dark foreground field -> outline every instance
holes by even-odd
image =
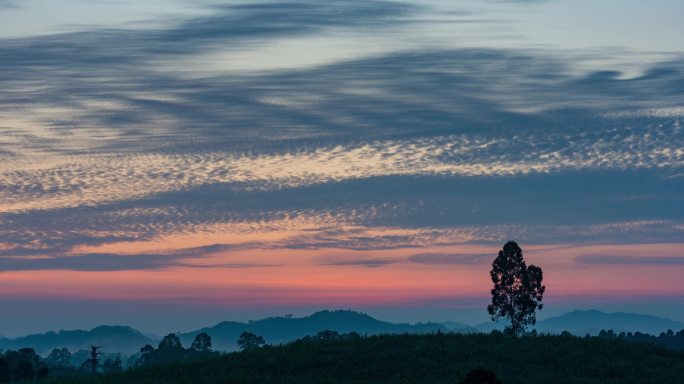
[[[299,341],[285,346],[267,347],[255,351],[230,354],[204,361],[181,365],[138,369],[122,373],[52,381],[58,383],[199,383],[203,384],[220,383],[329,383],[458,383],[467,372],[476,367],[490,368],[504,384],[565,383],[639,383],[670,384],[684,383],[684,354],[667,351],[656,347],[605,340],[557,336],[513,338],[500,335],[463,335],[440,334],[436,335],[406,335],[384,336],[333,341]]]

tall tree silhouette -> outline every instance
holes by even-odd
[[[154,347],[148,344],[146,345],[140,349],[140,357],[135,364],[137,366],[145,365],[150,363],[152,359],[153,354],[155,351]]]
[[[102,347],[91,345],[91,357],[84,362],[81,367],[83,369],[90,369],[92,374],[96,374],[99,368],[100,364],[100,360],[98,356],[104,354],[98,350]]]
[[[109,358],[104,361],[103,366],[103,371],[106,373],[113,373],[120,372],[123,370],[122,366],[122,362],[119,356],[117,356],[113,359]]]
[[[533,265],[527,266],[523,258],[522,250],[516,242],[508,241],[492,264],[490,275],[494,286],[491,291],[492,297],[492,302],[487,309],[493,321],[503,318],[510,319],[510,324],[505,330],[515,335],[521,335],[528,326],[536,324],[536,310],[543,307],[542,301],[545,288],[542,284],[543,276],[541,268]]]
[[[265,343],[264,337],[253,334],[254,333],[244,331],[240,336],[237,342],[240,349],[244,351],[249,351],[257,349]]]
[[[46,363],[52,366],[58,366],[65,367],[70,365],[72,357],[72,355],[66,347],[60,349],[58,348],[53,349],[49,356],[45,360]]]
[[[204,353],[212,352],[212,344],[211,337],[207,333],[203,332],[197,335],[192,343],[191,348],[193,350]]]
[[[173,333],[171,333],[163,338],[158,347],[149,357],[152,364],[160,365],[171,364],[184,360],[186,352],[181,343],[180,339]]]
[[[163,338],[158,347],[159,350],[163,350],[182,349],[182,345],[180,339],[173,333],[169,334]]]

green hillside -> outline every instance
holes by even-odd
[[[124,384],[165,383],[257,383],[261,384],[276,383],[424,383],[458,383],[467,372],[478,367],[490,368],[504,384],[564,383],[573,384],[609,383],[670,384],[684,383],[684,354],[669,351],[652,346],[625,343],[615,340],[586,339],[567,336],[547,336],[516,338],[499,335],[471,335],[438,334],[434,335],[392,335],[332,341],[298,341],[284,346],[266,347],[255,351],[230,354],[208,360],[181,365],[138,369],[122,373],[52,381],[56,383],[120,383]]]

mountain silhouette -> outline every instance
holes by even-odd
[[[474,333],[481,332],[476,328],[461,322],[453,321],[448,321],[440,323],[445,327],[451,332],[460,333]]]
[[[314,335],[323,330],[329,330],[341,333],[357,332],[362,335],[407,333],[426,333],[440,331],[445,332],[449,330],[443,325],[434,323],[398,324],[380,321],[366,314],[348,310],[328,311],[324,310],[302,318],[284,317],[272,317],[246,323],[236,322],[223,322],[211,327],[201,329],[180,335],[183,345],[189,345],[198,333],[205,332],[210,335],[215,349],[228,351],[237,349],[236,341],[241,333],[245,331],[251,332],[264,337],[268,343],[273,344],[285,343],[309,335]]]
[[[620,312],[616,313],[608,313],[596,310],[577,310],[565,314],[538,321],[534,328],[539,332],[556,334],[567,331],[575,335],[582,336],[589,334],[593,336],[598,335],[601,330],[607,330],[611,329],[617,333],[622,332],[639,332],[657,335],[670,329],[675,331],[684,329],[684,323],[657,316]],[[505,326],[505,322],[486,322],[474,326],[478,331],[487,333],[493,330],[502,330]]]
[[[214,349],[221,351],[232,351],[237,349],[236,342],[242,332],[247,331],[264,337],[269,344],[281,344],[326,330],[342,333],[356,332],[363,335],[410,333],[420,334],[440,331],[445,332],[464,333],[489,332],[495,329],[503,329],[504,323],[487,322],[474,326],[452,321],[441,323],[420,323],[414,324],[385,322],[359,312],[348,310],[325,311],[299,318],[291,317],[272,317],[246,322],[225,321],[218,324],[178,335],[184,347],[189,347],[197,334],[205,332],[211,335]],[[134,354],[145,344],[157,345],[160,339],[152,335],[144,334],[130,327],[124,326],[101,326],[88,330],[65,330],[25,336],[17,338],[0,338],[0,349],[13,350],[25,347],[35,348],[36,352],[44,356],[48,354],[52,349],[66,347],[73,353],[87,348],[92,344],[101,346],[103,351],[110,353]],[[565,331],[581,336],[587,334],[596,335],[603,329],[611,329],[616,332],[640,332],[656,335],[671,328],[675,332],[684,328],[684,323],[656,316],[625,313],[606,313],[595,310],[575,311],[538,321],[536,328],[539,332],[558,333]]]
[[[0,349],[17,349],[25,347],[33,348],[39,354],[44,356],[50,353],[52,349],[66,347],[73,353],[79,350],[86,349],[91,345],[101,346],[103,351],[130,354],[137,352],[143,346],[154,341],[133,328],[125,326],[98,326],[88,331],[84,330],[63,330],[39,334],[34,334],[12,339],[0,339]]]
[[[548,318],[538,323],[538,331],[553,333],[559,333],[563,331],[567,331],[582,336],[586,334],[597,335],[602,329],[605,330],[611,329],[617,333],[622,332],[637,332],[647,333],[655,335],[670,329],[675,331],[684,329],[684,323],[656,316],[620,312],[616,313],[607,313],[596,310],[589,310],[585,311],[574,311],[560,316]]]

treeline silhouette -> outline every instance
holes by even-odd
[[[16,351],[10,350],[0,353],[0,383],[16,382],[53,377],[71,377],[89,374],[93,371],[92,360],[86,359],[79,365],[74,365],[74,355],[66,348],[55,348],[48,356],[44,358],[37,354],[33,348],[22,348]],[[110,354],[96,362],[95,371],[102,373],[115,373],[124,371],[121,355],[117,354]],[[79,354],[87,354],[86,350],[77,352]]]
[[[0,383],[4,383],[12,381],[23,381],[48,377],[49,371],[47,365],[40,356],[36,354],[32,348],[23,348],[16,351],[6,351],[0,357]]]
[[[675,333],[672,329],[661,333],[657,336],[639,332],[621,332],[618,334],[611,330],[603,330],[598,334],[598,338],[611,340],[615,339],[628,342],[650,344],[663,347],[672,350],[684,352],[684,330],[681,330]]]
[[[676,332],[670,330],[657,336],[636,332],[616,332],[605,329],[595,336],[576,337],[567,332],[560,335],[540,335],[529,333],[521,337],[497,331],[487,334],[460,335],[440,332],[431,335],[363,336],[356,332],[342,333],[326,330],[282,346],[269,346],[262,336],[244,331],[236,341],[243,353],[222,354],[212,350],[211,335],[199,333],[188,348],[184,348],[179,338],[173,333],[165,336],[157,346],[145,345],[139,353],[130,357],[127,368],[123,367],[122,356],[114,354],[104,355],[95,370],[106,375],[92,376],[88,359],[80,365],[74,363],[74,357],[67,348],[56,348],[44,359],[29,347],[0,354],[0,383],[47,379],[60,383],[101,382],[122,383],[145,382],[160,373],[159,369],[190,369],[197,364],[220,365],[233,359],[245,360],[256,369],[259,362],[253,360],[255,352],[264,358],[262,369],[280,371],[268,363],[273,359],[279,359],[283,350],[290,350],[292,359],[316,360],[332,369],[342,368],[346,363],[333,361],[318,353],[322,350],[327,353],[339,348],[343,359],[345,348],[363,345],[364,350],[356,351],[373,366],[361,368],[358,378],[382,376],[372,370],[382,368],[377,356],[390,356],[396,348],[413,349],[415,353],[395,356],[409,366],[422,370],[424,354],[434,357],[435,349],[463,358],[458,353],[467,353],[469,357],[483,355],[473,361],[472,367],[461,371],[460,379],[452,382],[473,383],[502,383],[493,370],[481,367],[500,367],[501,355],[522,348],[530,360],[521,362],[521,366],[553,363],[570,357],[585,353],[594,357],[606,352],[615,359],[596,366],[580,359],[571,364],[582,364],[600,378],[610,373],[629,382],[630,373],[617,373],[610,365],[628,364],[633,375],[641,367],[648,371],[663,369],[658,374],[652,373],[653,377],[671,377],[667,374],[684,369],[684,330]],[[289,372],[294,377],[299,375],[296,360],[285,360],[289,364],[295,364]],[[665,368],[658,359],[675,360],[675,366]],[[626,355],[616,352],[625,348],[640,352]],[[443,362],[461,368],[467,360],[460,362]],[[557,348],[558,343],[566,345],[562,351]],[[654,357],[653,365],[644,364]],[[378,377],[377,382],[387,382]],[[497,345],[502,349],[491,348]],[[307,376],[306,381],[314,380]],[[123,378],[116,373],[125,374]],[[429,345],[428,340],[436,345]]]
[[[80,376],[53,380],[55,384],[101,383],[105,384],[186,383],[216,384],[225,382],[270,384],[319,383],[386,383],[409,382],[439,384],[471,383],[540,384],[556,383],[615,384],[681,383],[684,376],[684,354],[649,345],[592,337],[588,338],[565,335],[511,336],[498,331],[488,334],[464,334],[438,333],[430,335],[386,335],[365,337],[351,334],[342,335],[324,331],[315,336],[308,337],[280,346],[265,345],[230,354],[212,354],[208,358],[183,360],[168,364],[147,364],[119,373]]]
[[[156,349],[152,346],[148,344],[141,348],[139,355],[131,365],[137,367],[148,365],[164,365],[180,363],[181,362],[202,359],[218,354],[212,350],[212,346],[211,337],[206,333],[201,333],[197,335],[189,348],[184,348],[180,340],[173,332],[163,338]]]
[[[16,351],[10,350],[0,354],[0,383],[16,382],[51,377],[55,378],[66,377],[72,378],[83,376],[92,377],[92,372],[101,373],[115,373],[125,371],[121,354],[105,354],[101,360],[98,353],[93,357],[84,358],[83,354],[88,356],[89,352],[85,350],[73,354],[66,348],[56,348],[44,359],[31,348],[22,348]],[[149,344],[140,349],[140,353],[132,356],[128,360],[128,368],[139,367],[147,365],[164,365],[177,364],[207,358],[219,354],[212,351],[211,338],[207,333],[199,333],[189,348],[184,350],[176,334],[170,334],[163,338],[156,349]],[[78,365],[74,360],[83,362]]]

